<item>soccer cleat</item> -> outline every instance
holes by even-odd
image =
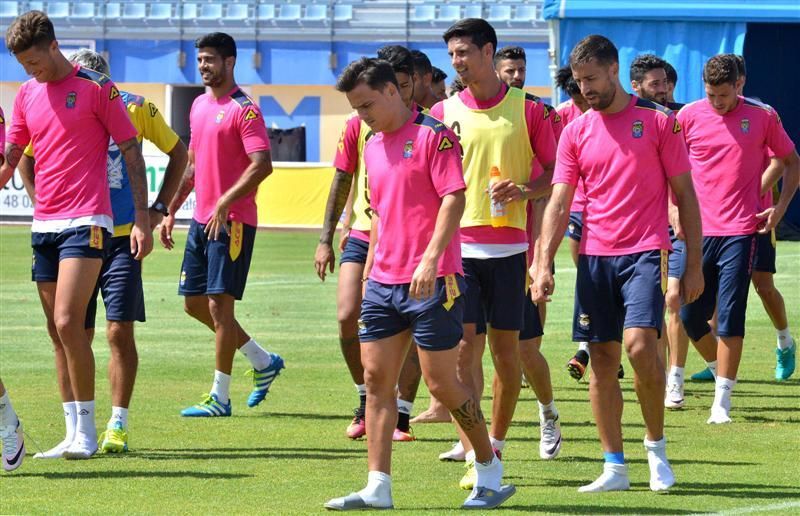
[[[503,485],[498,491],[483,487],[478,487],[474,489],[461,508],[467,510],[482,510],[495,508],[499,506],[509,498],[515,494],[516,490],[513,485]]]
[[[199,403],[181,411],[181,416],[186,417],[227,417],[231,416],[231,404],[230,399],[226,405],[219,402],[215,394],[211,394],[206,394],[203,400]]]
[[[49,450],[42,452],[35,453],[33,457],[35,459],[58,459],[63,458],[64,452],[69,446],[72,442],[74,438],[68,438],[70,439],[65,439],[57,445]]]
[[[692,381],[709,382],[715,381],[715,377],[711,370],[708,367],[703,370],[692,375],[690,378]]]
[[[793,339],[791,347],[782,350],[776,348],[776,358],[775,379],[780,381],[787,380],[795,371],[797,345]]]
[[[727,410],[721,407],[711,407],[711,414],[707,421],[707,424],[727,424],[732,422],[732,421]]]
[[[610,463],[606,462],[604,465],[604,470],[600,477],[590,484],[580,487],[577,492],[584,493],[591,493],[628,490],[630,485],[627,469],[627,465]]]
[[[275,379],[285,367],[283,359],[278,355],[273,353],[269,353],[271,360],[270,365],[264,369],[260,370],[252,369],[246,373],[253,377],[253,390],[249,396],[247,402],[248,407],[254,407],[261,403],[265,398],[271,385]]]
[[[77,432],[75,438],[65,451],[63,457],[67,459],[78,460],[83,460],[88,459],[96,453],[98,449],[96,434],[93,436],[88,436],[80,432]]]
[[[358,439],[366,435],[365,416],[365,411],[363,407],[354,408],[354,416],[352,421],[346,429],[346,434],[349,439]]]
[[[7,471],[12,471],[18,468],[22,464],[25,454],[25,445],[21,423],[18,419],[16,425],[9,425],[0,429],[0,439],[2,442],[2,461],[3,469]]]
[[[116,421],[111,429],[109,428],[101,434],[99,440],[101,453],[124,453],[128,452],[128,434],[120,421]]]
[[[589,355],[584,351],[579,350],[569,361],[566,367],[571,377],[579,382],[585,374],[589,361]]]
[[[678,409],[682,409],[684,405],[684,384],[670,383],[667,387],[664,405],[666,408],[675,410]]]
[[[465,459],[466,453],[461,442],[459,441],[454,444],[451,450],[442,453],[438,456],[439,460],[444,461],[463,462]]]
[[[467,461],[465,466],[467,471],[463,476],[459,482],[459,487],[464,490],[471,490],[474,488],[477,477],[477,472],[475,467],[475,463],[474,459],[468,460]]]
[[[617,375],[618,379],[623,379],[625,375],[624,368],[622,364],[620,364]]]
[[[379,506],[369,504],[356,493],[352,493],[345,497],[335,498],[330,500],[324,504],[324,508],[331,510],[343,511],[371,509],[382,510],[395,508],[391,502],[386,506]]]
[[[415,441],[416,439],[410,426],[407,432],[399,429],[395,428],[393,432],[392,440],[396,442],[408,442]]]
[[[554,419],[540,419],[540,440],[539,449],[541,458],[547,460],[555,458],[560,452],[562,442],[562,438],[558,414]]]

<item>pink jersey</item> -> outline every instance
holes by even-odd
[[[137,131],[132,124],[118,89],[110,79],[104,75],[75,65],[72,72],[65,78],[58,81],[41,83],[31,79],[20,87],[14,102],[12,123],[7,136],[8,141],[24,149],[30,142],[36,150],[36,199],[33,219],[42,220],[69,219],[95,215],[112,216],[107,171],[107,155],[110,136],[117,144],[137,138]]]
[[[4,158],[0,162],[1,164],[4,159],[5,145],[6,137],[5,118],[4,113],[1,106],[0,108],[0,157]]]
[[[561,118],[562,127],[566,127],[571,122],[579,117],[584,113],[575,104],[572,99],[570,99],[558,105],[555,109]],[[570,208],[570,212],[583,212],[586,202],[583,184],[580,180],[575,189],[572,203]]]
[[[678,114],[678,119],[683,127],[691,164],[694,186],[699,200],[704,236],[726,236],[747,235],[755,233],[759,222],[756,215],[760,210],[761,177],[765,167],[765,154],[768,148],[777,157],[784,158],[794,150],[794,145],[783,128],[776,112],[770,107],[753,100],[740,97],[737,106],[731,111],[723,115],[717,114],[706,99],[687,104]]]
[[[461,163],[461,149],[456,136],[439,121],[421,113],[414,113],[400,129],[391,133],[378,133],[367,142],[364,156],[370,180],[371,206],[379,218],[378,240],[370,278],[381,283],[394,285],[410,283],[414,272],[432,238],[442,197],[466,188]],[[463,274],[459,235],[457,231],[439,259],[437,277],[455,273]]]
[[[361,129],[361,119],[356,115],[352,115],[347,119],[345,129],[339,142],[337,148],[333,163],[334,168],[353,174],[356,172],[359,161],[359,155],[358,142]]]
[[[218,99],[207,93],[196,98],[190,112],[191,139],[189,148],[195,153],[195,187],[197,203],[193,217],[199,223],[206,225],[213,215],[218,199],[238,181],[251,163],[249,154],[261,151],[268,151],[270,147],[265,124],[259,107],[236,85],[229,93]],[[257,225],[256,189],[232,204],[228,218],[253,226]]]
[[[690,167],[680,126],[671,111],[659,105],[632,95],[628,106],[620,112],[608,115],[594,110],[588,111],[565,128],[558,150],[558,157],[553,182],[576,186],[580,179],[584,181],[587,203],[583,212],[583,230],[580,248],[580,254],[600,256],[617,256],[657,249],[671,250],[669,237],[667,212],[668,178],[689,172]]]

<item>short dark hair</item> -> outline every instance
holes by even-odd
[[[223,59],[230,57],[237,57],[237,50],[235,41],[233,37],[225,33],[219,32],[213,32],[197,38],[195,42],[195,48],[214,48]]]
[[[432,74],[433,72],[432,66],[430,60],[426,54],[419,50],[411,50],[411,54],[413,58],[414,69],[417,73],[421,75]]]
[[[583,39],[575,46],[570,54],[569,61],[571,66],[582,65],[592,60],[596,60],[598,64],[607,66],[619,62],[618,51],[614,44],[607,38],[601,35],[594,34],[588,36]]]
[[[433,68],[432,66],[432,82],[438,82],[446,80],[448,76],[444,71],[439,68],[434,66]]]
[[[406,47],[399,45],[388,45],[379,49],[377,53],[377,57],[382,60],[387,61],[391,66],[395,73],[405,73],[411,76],[415,72],[414,59],[411,53]]]
[[[496,52],[497,48],[497,38],[495,30],[487,21],[479,18],[466,18],[458,21],[446,30],[443,36],[444,42],[447,44],[449,40],[455,37],[469,37],[472,43],[481,49],[488,43],[492,43],[492,53]]]
[[[465,85],[461,81],[459,77],[457,77],[450,83],[450,91],[449,96],[452,96],[465,89]]]
[[[665,66],[664,66],[666,73],[668,82],[674,85],[676,85],[678,81],[678,75],[676,70],[670,63],[665,61]]]
[[[7,29],[6,36],[6,45],[9,51],[13,54],[17,54],[25,51],[35,46],[46,46],[52,43],[56,38],[53,24],[47,15],[43,11],[34,10],[25,13],[16,18]]]
[[[580,89],[572,74],[572,71],[569,65],[565,65],[557,70],[555,77],[557,87],[559,88],[570,96],[580,94]]]
[[[506,46],[497,51],[494,57],[494,61],[495,65],[504,60],[521,60],[526,62],[526,55],[525,51],[522,47],[516,46]]]
[[[365,84],[373,90],[382,90],[389,82],[399,88],[395,73],[390,63],[385,60],[374,58],[363,57],[360,59],[352,62],[346,67],[338,78],[336,84],[336,90],[345,93],[349,92],[356,88],[359,84]]]
[[[737,66],[737,70],[739,77],[744,77],[747,75],[746,70],[746,65],[745,60],[743,56],[738,54],[731,54],[731,55],[735,61]]]
[[[636,57],[632,62],[630,66],[630,80],[632,81],[641,82],[646,74],[651,71],[657,69],[665,69],[666,61],[659,57],[653,54],[644,54]]]
[[[703,79],[705,83],[711,86],[718,86],[724,84],[730,84],[735,85],[739,77],[737,62],[735,58],[730,54],[720,54],[710,58],[704,65],[703,74]]]

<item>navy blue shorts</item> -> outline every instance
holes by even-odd
[[[464,294],[465,300],[464,323],[475,323],[479,334],[488,325],[497,330],[519,331],[523,328],[526,276],[526,253],[523,252],[509,257],[484,259],[464,258],[462,260],[467,288]]]
[[[98,226],[82,226],[67,229],[59,233],[32,233],[31,244],[33,249],[32,270],[32,281],[41,282],[53,282],[57,281],[60,260],[68,258],[93,258],[102,259],[111,239],[111,233]]]
[[[668,267],[668,276],[671,278],[681,279],[684,273],[686,265],[685,242],[682,240],[676,238],[672,241],[673,251],[669,254]]]
[[[667,252],[659,249],[620,256],[579,256],[576,285],[573,336],[573,341],[604,342],[611,341],[622,342],[624,328],[655,328],[660,336],[664,316],[665,296],[667,274]]]
[[[136,261],[130,251],[130,236],[122,236],[111,239],[111,245],[106,254],[98,283],[106,310],[106,320],[111,321],[145,321],[145,310],[142,277],[141,261]]]
[[[569,215],[569,221],[567,229],[565,236],[571,238],[577,242],[581,242],[582,232],[582,216],[583,212],[579,211],[571,211]]]
[[[180,279],[179,294],[186,296],[222,294],[229,294],[237,300],[242,299],[250,266],[256,231],[255,227],[235,221],[231,221],[231,235],[221,231],[217,240],[209,240],[205,234],[205,225],[192,220],[187,238]]]
[[[452,275],[445,278],[438,278],[434,295],[428,299],[418,300],[409,297],[409,284],[389,285],[369,279],[361,308],[359,339],[362,343],[388,338],[410,329],[415,342],[419,347],[429,351],[446,350],[456,347],[463,336],[463,316],[465,283],[462,276]]]
[[[759,272],[776,273],[776,240],[774,228],[769,234],[756,234],[757,246],[753,264],[753,270]]]
[[[756,235],[745,236],[709,236],[703,238],[703,270],[705,289],[699,298],[693,303],[682,307],[680,315],[689,337],[696,342],[711,331],[708,321],[717,310],[717,335],[724,337],[744,337],[746,308],[754,257],[756,250]]]
[[[357,238],[350,236],[346,243],[340,258],[340,265],[346,263],[352,263],[365,264],[369,247],[369,243]]]
[[[528,340],[540,337],[544,334],[539,312],[536,304],[533,303],[531,296],[530,289],[526,295],[523,326],[519,336],[519,340]]]

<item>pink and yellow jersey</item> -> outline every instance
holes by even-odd
[[[692,176],[700,207],[704,236],[726,236],[747,235],[755,233],[759,222],[756,215],[760,210],[761,177],[765,168],[766,154],[768,150],[781,159],[792,153],[795,147],[782,126],[778,115],[771,107],[751,99],[740,97],[735,109],[723,115],[717,114],[706,99],[687,104],[678,114],[678,119],[683,127],[692,169]]]
[[[584,181],[587,203],[583,211],[583,231],[580,247],[580,254],[599,256],[617,256],[658,249],[670,250],[667,212],[668,178],[690,172],[690,166],[681,129],[672,111],[657,104],[632,95],[629,104],[620,112],[608,115],[594,110],[588,111],[565,128],[559,146],[553,182],[576,186],[580,180]]]
[[[351,228],[350,236],[369,243],[369,233],[371,226],[371,211],[367,181],[367,177],[362,157],[365,144],[374,134],[365,123],[360,120],[358,115],[354,113],[347,120],[345,127],[338,143],[334,163],[335,168],[353,175],[353,183],[354,191],[352,196],[353,202],[350,224]]]
[[[107,153],[110,137],[119,144],[137,137],[137,131],[132,125],[118,89],[107,76],[75,65],[72,72],[60,81],[41,83],[31,79],[22,85],[15,99],[11,126],[6,137],[8,141],[24,149],[29,143],[36,149],[36,199],[33,218],[40,221],[73,219],[90,216],[106,216],[110,224],[112,213],[107,175]]]
[[[570,99],[560,104],[555,108],[561,117],[563,128],[583,114],[579,107],[575,105],[572,99]],[[586,202],[583,184],[579,182],[575,189],[572,203],[570,208],[570,212],[583,212]]]
[[[490,199],[486,191],[491,167],[498,166],[502,176],[519,184],[527,183],[531,176],[534,158],[547,165],[555,160],[555,142],[550,112],[539,99],[516,88],[508,88],[504,83],[497,96],[486,101],[480,101],[474,98],[468,89],[431,107],[431,116],[442,121],[457,134],[463,148],[463,159],[465,178],[467,186],[465,212],[461,222],[462,242],[473,244],[527,244],[526,225],[526,203],[516,202],[507,204],[509,226],[498,228],[491,227]]]
[[[6,135],[5,118],[4,113],[1,106],[0,109],[0,165],[5,161],[5,154],[4,156],[5,149]]]
[[[212,216],[218,199],[238,181],[252,162],[248,155],[256,152],[271,150],[266,128],[260,108],[236,85],[229,93],[218,99],[207,93],[196,98],[190,112],[191,141],[189,146],[195,156],[195,187],[197,203],[193,217],[199,223],[206,224]],[[252,226],[257,226],[256,190],[237,200],[231,207],[228,218]]]
[[[444,196],[465,189],[461,160],[461,149],[456,136],[441,122],[421,113],[414,112],[401,128],[391,133],[377,133],[365,146],[364,157],[370,180],[371,206],[379,217],[378,236],[374,262],[369,278],[381,283],[394,285],[409,283],[433,235],[439,209]],[[456,233],[440,258],[437,277],[457,273],[463,275],[459,237]]]

